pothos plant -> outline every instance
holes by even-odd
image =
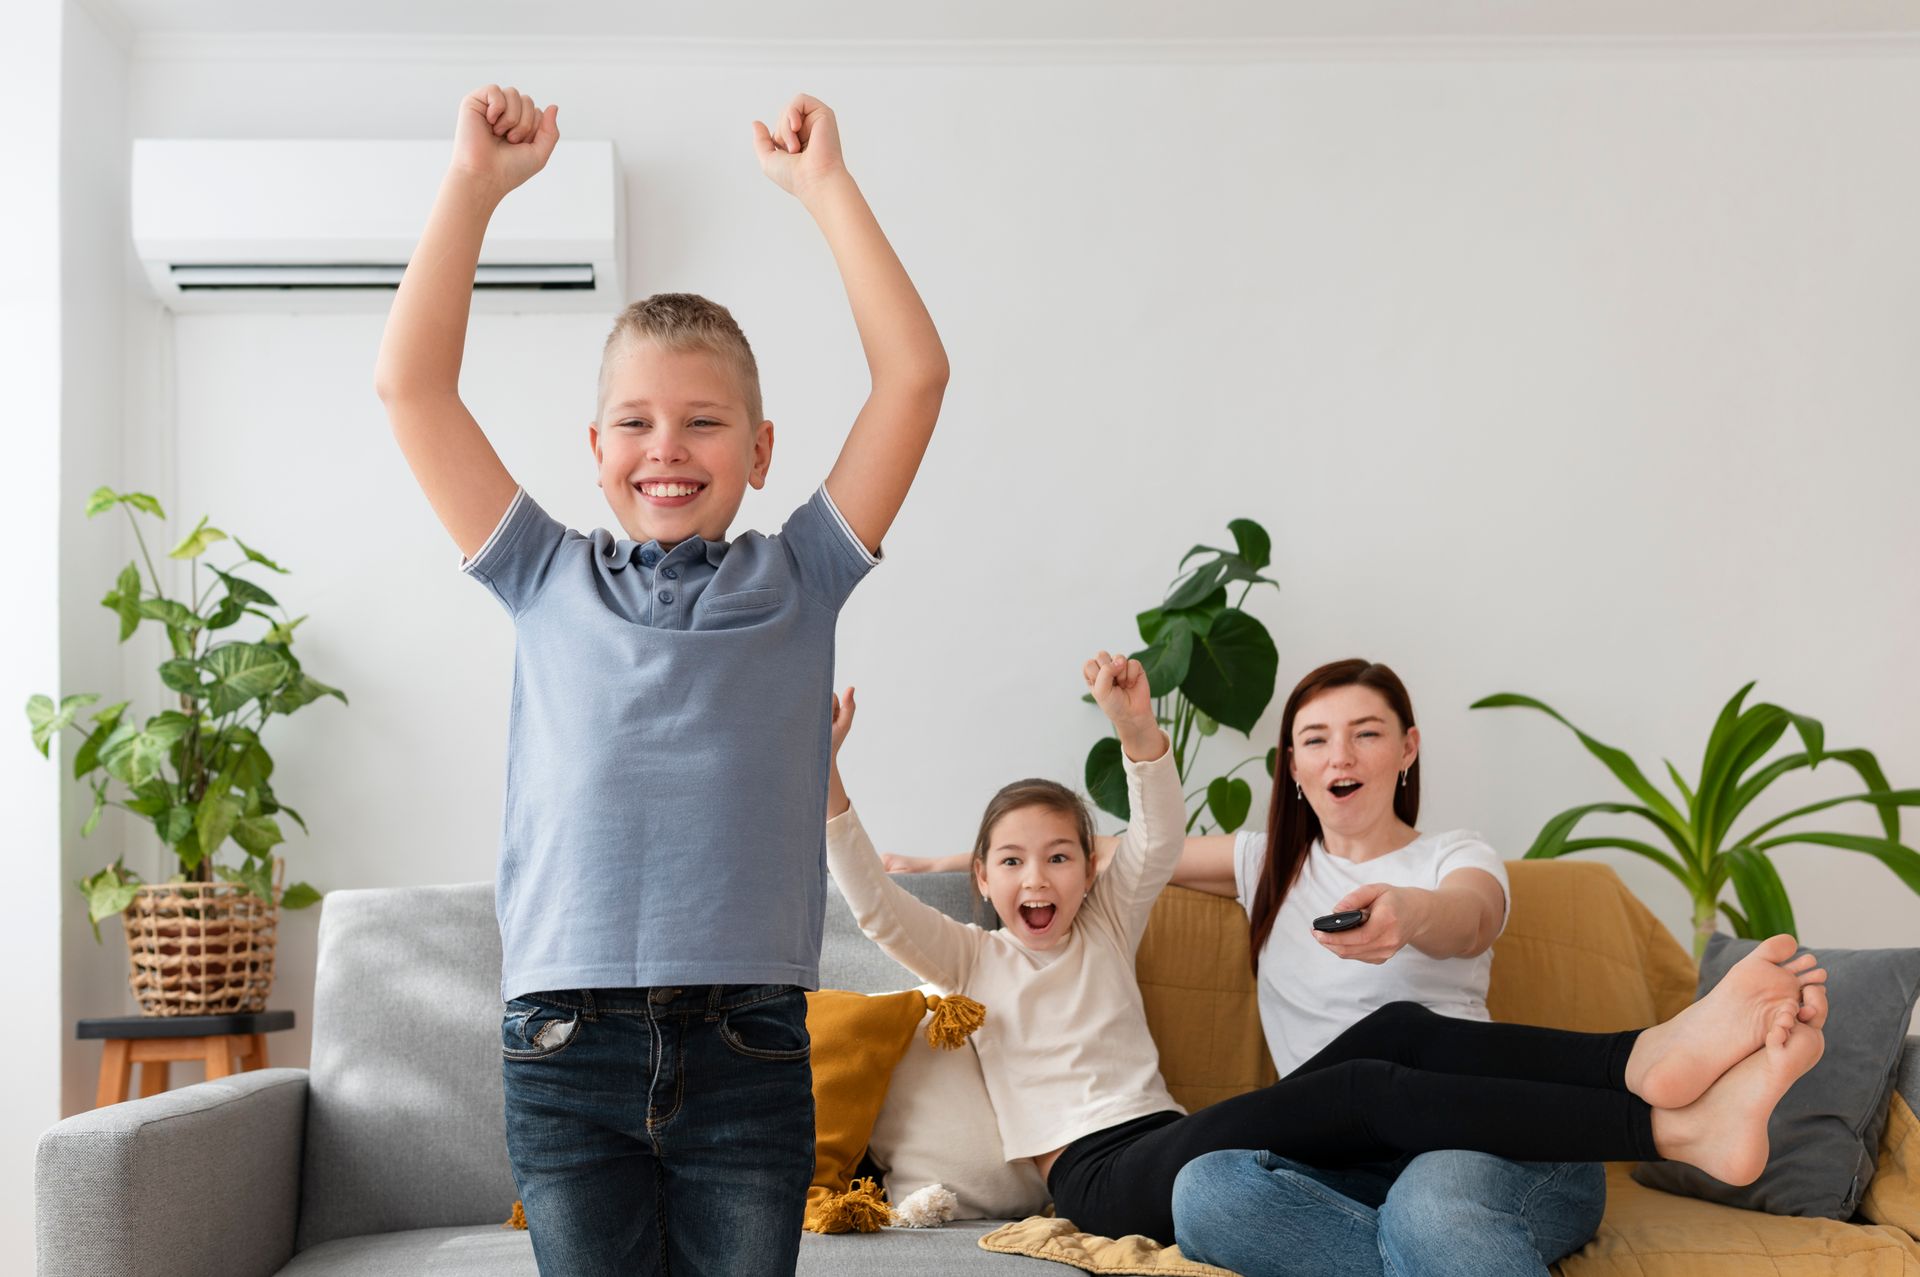
[[[1197,544],[1182,559],[1162,603],[1136,616],[1144,648],[1132,654],[1146,668],[1157,720],[1168,734],[1183,790],[1194,773],[1200,747],[1224,725],[1244,735],[1252,730],[1273,696],[1278,652],[1265,626],[1241,608],[1253,587],[1278,584],[1260,573],[1270,562],[1271,538],[1261,525],[1246,518],[1229,522],[1234,550]],[[1188,832],[1234,832],[1247,820],[1252,804],[1252,786],[1234,773],[1263,757],[1256,753],[1189,792]],[[1131,818],[1119,739],[1109,734],[1094,744],[1085,763],[1087,791],[1100,808],[1123,819]],[[1271,776],[1276,750],[1264,754],[1267,772]],[[1240,584],[1239,597],[1228,604],[1229,589]]]
[[[1548,820],[1525,857],[1546,858],[1600,848],[1629,851],[1660,865],[1684,885],[1693,903],[1693,955],[1698,961],[1722,914],[1740,937],[1762,938],[1779,933],[1798,934],[1789,895],[1768,853],[1791,844],[1819,846],[1868,854],[1885,865],[1910,889],[1920,894],[1920,853],[1902,844],[1899,807],[1920,805],[1920,789],[1892,790],[1874,754],[1864,749],[1827,750],[1821,722],[1770,703],[1744,704],[1752,682],[1741,688],[1723,708],[1707,740],[1699,772],[1691,784],[1670,761],[1665,764],[1679,801],[1660,791],[1627,753],[1592,738],[1546,704],[1528,696],[1506,693],[1483,698],[1471,708],[1523,707],[1539,710],[1565,725],[1638,801],[1585,803]],[[1750,805],[1785,775],[1829,760],[1853,770],[1865,787],[1864,791],[1812,802],[1734,833],[1734,825]],[[1791,828],[1803,818],[1851,802],[1876,808],[1883,836]],[[1593,814],[1629,814],[1653,828],[1670,851],[1645,840],[1612,833],[1574,839],[1574,828]],[[1801,746],[1761,765],[1791,726]],[[1721,898],[1730,884],[1738,905]]]
[[[346,694],[309,676],[291,651],[294,631],[307,617],[290,618],[269,592],[240,573],[254,566],[285,575],[287,569],[233,537],[244,557],[224,569],[207,565],[212,578],[201,592],[199,562],[212,545],[230,538],[203,518],[167,555],[191,564],[187,601],[165,595],[134,511],[166,519],[155,497],[100,487],[87,499],[88,518],[118,507],[125,509],[148,572],[144,583],[137,563],[130,561],[101,603],[119,616],[122,644],[148,619],[164,624],[173,656],[158,667],[160,681],[178,696],[179,709],[165,709],[139,725],[127,719],[128,700],[91,712],[89,731],[74,721],[99,695],[32,696],[26,704],[34,745],[47,757],[52,738],[72,727],[86,736],[74,755],[73,776],[89,782],[94,803],[79,832],[91,835],[106,805],[118,806],[149,821],[179,867],[170,882],[232,881],[263,901],[273,901],[273,848],[285,840],[277,816],[283,814],[307,830],[300,813],[278,801],[270,783],[274,765],[259,736],[267,717],[290,714],[327,695],[346,703]],[[121,858],[80,882],[97,940],[100,920],[126,909],[144,882]],[[213,636],[248,617],[264,619],[270,626],[257,641],[213,641]],[[321,898],[312,886],[300,881],[285,888],[280,904],[287,909],[306,908]],[[217,859],[229,841],[242,853],[236,864]],[[109,799],[108,790],[116,779],[129,791],[125,800]]]

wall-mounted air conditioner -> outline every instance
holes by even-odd
[[[168,308],[181,312],[216,310],[322,311],[387,309],[424,227],[449,161],[448,141],[135,139],[132,147],[131,219],[134,244],[154,291]],[[615,148],[609,140],[561,140],[544,169],[501,201],[489,222],[475,281],[473,311],[617,311],[623,304],[624,229],[622,184]]]

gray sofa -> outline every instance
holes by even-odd
[[[36,1271],[40,1277],[285,1277],[498,1274],[531,1277],[537,1272],[527,1232],[500,1228],[516,1196],[504,1144],[498,1027],[500,951],[490,882],[454,886],[332,892],[322,906],[310,1069],[267,1069],[194,1085],[70,1117],[41,1137],[35,1168]],[[802,1238],[801,1274],[949,1275],[981,1271],[1012,1277],[1061,1277],[1059,1264],[981,1251],[975,1242],[1002,1221],[974,1221],[936,1229]],[[837,893],[830,899],[822,960],[822,985],[870,993],[912,987],[920,982],[862,937]],[[903,885],[954,916],[970,920],[973,898],[963,874],[902,876]]]
[[[264,1069],[74,1116],[44,1134],[36,1159],[36,1271],[43,1277],[312,1277],[316,1275],[536,1274],[528,1235],[500,1227],[516,1197],[504,1145],[498,1037],[500,955],[490,883],[457,886],[333,892],[323,905],[310,1070]],[[980,1251],[976,1240],[1002,1221],[975,1221],[934,1230],[803,1237],[801,1274],[1000,1274],[1010,1277],[1063,1277],[1060,1264]],[[822,967],[824,986],[887,992],[919,983],[862,936],[836,894],[829,903]],[[902,885],[957,918],[970,918],[975,899],[963,874],[903,876]],[[1920,1038],[1908,1039],[1898,1087],[1920,1109]]]

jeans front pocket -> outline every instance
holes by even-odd
[[[540,1060],[555,1056],[580,1037],[585,1025],[577,1009],[533,995],[527,995],[507,1002],[503,1014],[501,1031],[503,1056],[510,1060],[527,1061]]]
[[[767,986],[765,990],[749,994],[742,1003],[726,1010],[718,1027],[718,1036],[734,1053],[753,1059],[775,1062],[807,1061],[810,1057],[811,1045],[806,1025],[807,1006],[804,992],[796,986],[784,986],[780,992],[773,991],[776,986]]]

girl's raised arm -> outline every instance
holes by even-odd
[[[850,687],[844,695],[832,698],[832,761],[830,766],[827,835],[828,869],[847,901],[861,930],[891,957],[923,979],[951,992],[964,992],[984,933],[917,899],[889,878],[878,854],[851,806],[838,766],[838,751],[851,727],[855,710],[854,691]]]

